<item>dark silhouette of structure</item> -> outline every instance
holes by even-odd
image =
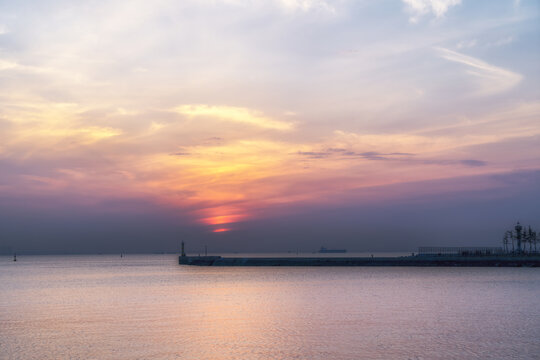
[[[504,253],[503,248],[499,247],[418,247],[418,255],[424,255],[437,256],[448,255],[471,256],[499,255]]]
[[[517,252],[520,253],[522,252],[521,245],[522,234],[521,233],[522,227],[518,221],[515,227],[517,243]]]
[[[345,253],[348,251],[345,249],[329,249],[323,246],[322,245],[318,252],[321,253]]]
[[[538,254],[537,249],[537,244],[538,240],[537,233],[528,225],[528,229],[524,228],[519,221],[514,227],[514,231],[510,230],[506,231],[503,237],[503,244],[505,253],[518,254]],[[511,242],[511,251],[508,247]],[[528,243],[528,249],[526,248]]]

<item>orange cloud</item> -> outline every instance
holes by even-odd
[[[222,216],[217,216],[205,218],[201,219],[202,222],[209,225],[216,225],[227,224],[237,222],[241,220],[242,219],[246,218],[246,215],[220,215]]]

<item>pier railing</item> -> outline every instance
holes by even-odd
[[[453,255],[468,256],[491,255],[497,255],[505,253],[501,247],[419,247],[418,255]]]

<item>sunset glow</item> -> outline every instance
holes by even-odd
[[[474,179],[540,170],[540,106],[539,91],[538,4],[532,1],[508,1],[495,8],[469,1],[416,2],[403,0],[392,3],[341,1],[160,1],[155,5],[143,1],[127,2],[114,0],[95,8],[75,1],[67,7],[54,0],[36,9],[8,2],[0,6],[0,120],[0,194],[14,204],[41,209],[59,203],[121,213],[156,207],[205,233],[222,224],[246,225],[285,214],[396,201],[405,197],[432,197],[457,191],[480,191]],[[486,188],[510,186],[485,180]],[[426,183],[438,182],[437,190],[427,190]],[[255,27],[250,19],[266,19]]]
[[[8,359],[329,359],[527,359],[540,353],[540,96],[540,0],[0,0],[0,357]]]
[[[246,216],[236,215],[225,215],[221,216],[217,216],[203,219],[203,222],[210,225],[215,225],[231,223],[235,222]]]

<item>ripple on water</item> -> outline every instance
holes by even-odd
[[[540,352],[537,338],[540,322],[540,269],[484,268],[477,269],[457,268],[197,268],[177,266],[174,256],[128,256],[121,260],[111,256],[36,256],[23,259],[19,262],[0,261],[0,341],[3,356],[9,359],[107,358],[122,359],[484,359],[534,359]]]

